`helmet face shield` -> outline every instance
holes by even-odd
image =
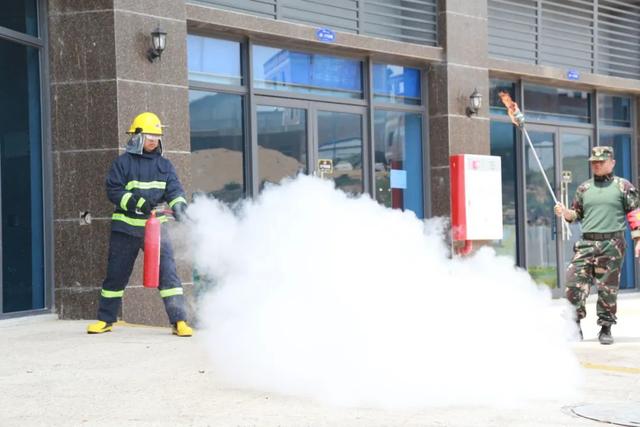
[[[158,150],[161,155],[163,151],[162,142],[162,138],[158,135],[149,135],[142,133],[131,135],[131,137],[127,143],[126,152],[130,153],[142,155],[144,151],[144,144],[146,138],[157,140],[158,144]]]
[[[126,152],[134,154],[142,154],[144,145],[144,134],[139,133],[137,134],[133,134],[129,140],[126,147]]]
[[[156,150],[161,154],[162,152],[162,147],[161,136],[153,134],[153,135],[148,134],[144,134],[143,143],[143,150],[148,152],[152,152]]]

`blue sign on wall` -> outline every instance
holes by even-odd
[[[576,70],[575,70],[572,69],[567,71],[567,78],[570,80],[579,80],[580,76],[579,72]]]
[[[333,43],[336,39],[336,33],[330,29],[328,28],[319,28],[316,32],[316,36],[317,40],[328,43]]]

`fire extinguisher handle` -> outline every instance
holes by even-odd
[[[162,214],[171,216],[173,217],[174,215],[174,211],[170,209],[153,209],[152,211],[152,215]]]

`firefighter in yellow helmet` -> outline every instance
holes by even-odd
[[[97,317],[98,321],[89,325],[87,329],[88,333],[95,334],[111,331],[119,310],[125,287],[129,280],[137,256],[144,243],[144,227],[151,212],[158,204],[166,203],[172,209],[177,220],[182,220],[187,204],[184,191],[172,163],[164,157],[162,144],[163,128],[158,116],[150,112],[145,112],[135,117],[127,133],[131,135],[124,154],[120,155],[113,163],[106,180],[107,196],[116,207],[112,217],[107,274],[102,286]],[[170,239],[163,227],[160,260],[160,276],[159,291],[175,335],[182,336],[190,336],[194,333],[187,323],[185,304],[182,285],[177,273]],[[161,222],[167,222],[167,217],[160,213],[158,217]]]

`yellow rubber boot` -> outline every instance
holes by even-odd
[[[98,334],[112,331],[112,325],[111,323],[107,323],[103,321],[98,321],[87,326],[87,333],[92,334]]]
[[[190,337],[193,335],[193,331],[191,327],[185,322],[187,321],[178,321],[173,327],[173,334],[182,337]]]

